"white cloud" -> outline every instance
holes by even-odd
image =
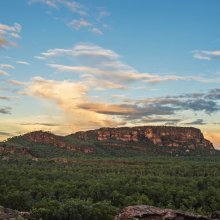
[[[115,82],[103,79],[99,79],[94,77],[94,76],[87,74],[82,75],[80,76],[85,80],[85,84],[88,85],[89,88],[94,88],[94,90],[100,91],[102,90],[111,89],[124,90],[129,88],[125,85]]]
[[[99,19],[110,16],[111,14],[109,12],[105,11],[100,11],[99,14]]]
[[[50,7],[57,8],[57,6],[56,1],[52,0],[31,0],[27,3],[31,4],[36,3],[41,3],[45,4]]]
[[[168,75],[170,74],[164,75],[156,74],[152,73],[140,72],[125,63],[121,61],[120,55],[113,51],[93,44],[84,43],[80,43],[69,49],[63,49],[59,48],[51,49],[45,52],[41,53],[40,58],[45,60],[49,59],[53,61],[55,57],[57,61],[60,58],[73,61],[72,63],[79,63],[82,65],[65,65],[61,64],[53,63],[48,64],[48,66],[57,70],[61,72],[67,72],[77,74],[85,81],[87,85],[101,85],[96,87],[96,89],[123,89],[128,88],[128,84],[131,84],[136,82],[149,83],[158,83],[168,81],[196,81],[204,83],[218,82],[220,81],[216,79],[212,80],[197,76],[190,76]]]
[[[16,63],[24,65],[30,65],[30,63],[25,61],[16,61]]]
[[[78,20],[72,20],[69,24],[68,22],[68,26],[77,30],[78,30],[84,27],[88,27],[92,25],[92,24],[87,21],[84,19],[80,19]]]
[[[102,30],[94,26],[94,24],[92,24],[92,23],[88,21],[83,18],[79,18],[81,19],[75,19],[68,23],[67,26],[76,30],[79,30],[83,28],[88,28],[88,30],[97,35],[103,35],[103,34]]]
[[[64,56],[72,56],[72,50],[62,49],[57,48],[55,49],[50,49],[45,52],[41,53],[41,55],[39,56],[35,56],[35,58],[39,59],[44,60],[57,57]]]
[[[7,76],[8,75],[9,75],[6,71],[0,70],[0,76],[3,75]]]
[[[66,22],[66,25],[71,28],[75,30],[79,30],[82,28],[92,33],[94,33],[98,35],[102,35],[103,33],[102,29],[106,29],[104,28],[109,25],[107,25],[102,22],[103,19],[109,16],[111,14],[102,8],[89,5],[90,4],[84,5],[82,4],[77,1],[67,0],[29,0],[28,2],[29,4],[40,3],[45,5],[52,9],[56,9],[57,12],[60,8],[65,8],[74,13],[75,15],[74,19]],[[60,21],[63,18],[60,18],[58,14],[57,17]],[[87,20],[85,18],[89,18],[89,21]]]
[[[157,76],[147,73],[130,72],[128,71],[118,69],[110,70],[101,68],[97,68],[85,66],[70,66],[55,64],[49,64],[47,65],[55,69],[62,72],[83,73],[82,77],[89,74],[95,75],[100,77],[103,78],[103,77],[109,80],[123,83],[127,84],[128,82],[132,82],[140,80],[149,80],[157,79]],[[168,79],[171,80],[171,78]]]
[[[98,35],[102,35],[104,33],[99,29],[94,27],[93,29],[92,27],[92,32]]]
[[[29,4],[40,3],[47,5],[49,7],[53,8],[58,9],[62,7],[64,7],[75,13],[76,13],[82,16],[87,14],[84,6],[76,1],[68,0],[29,0],[28,2]]]
[[[0,23],[0,48],[2,47],[17,46],[16,41],[15,43],[14,38],[21,38],[20,34],[22,27],[20,24],[16,23],[15,22],[13,26],[11,26],[3,24]]]
[[[61,72],[75,72],[82,73],[99,74],[103,74],[106,72],[104,71],[103,71],[97,68],[85,66],[71,66],[56,64],[48,64],[48,66],[53,68]]]
[[[20,39],[22,37],[17,33],[11,33],[10,37],[11,35],[13,38],[17,38]]]
[[[206,60],[211,60],[220,59],[220,51],[212,51],[200,50],[197,50],[193,51],[193,56],[195,59]]]
[[[9,79],[11,80],[7,80],[8,83],[16,86],[21,86],[25,85],[25,83],[20,81]]]
[[[9,64],[0,64],[0,67],[6,69],[15,69],[15,67]]]
[[[60,48],[50,49],[45,52],[41,53],[40,57],[47,59],[51,58],[64,56],[81,57],[89,57],[87,58],[96,57],[101,58],[114,59],[119,58],[119,55],[113,51],[108,49],[105,49],[99,46],[94,44],[82,43],[78,43],[72,48],[68,49],[64,49]]]
[[[2,34],[6,34],[8,32],[16,33],[20,33],[20,32],[22,28],[20,24],[16,23],[15,22],[13,26],[9,26],[4,24],[0,24],[0,33]]]

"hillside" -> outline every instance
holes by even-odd
[[[187,155],[204,155],[215,154],[215,150],[211,142],[205,139],[202,133],[199,129],[188,127],[172,127],[150,126],[144,126],[140,127],[102,128],[93,130],[77,132],[66,136],[60,136],[44,131],[35,131],[11,138],[0,144],[0,154],[5,156],[17,154],[34,158],[52,158],[63,157],[67,158],[86,157],[118,157],[122,158],[143,157],[153,155],[172,155],[176,156]]]

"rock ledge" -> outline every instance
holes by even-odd
[[[138,205],[136,206],[129,206],[123,209],[114,219],[115,220],[220,220],[220,215],[219,211],[216,211],[210,218],[205,216],[195,215],[190,213],[168,209],[163,209],[156,207],[145,205]]]

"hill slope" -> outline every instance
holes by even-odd
[[[14,137],[9,139],[5,142],[0,144],[0,155],[15,154],[30,155],[34,158],[49,158],[64,157],[70,158],[75,157],[101,157],[137,157],[144,157],[148,155],[168,154],[175,155],[189,155],[214,154],[215,150],[211,142],[205,139],[201,131],[198,129],[190,127],[176,127],[154,126],[144,126],[140,127],[102,128],[93,130],[77,132],[66,136],[61,136],[55,135],[49,132],[38,131],[27,133],[23,135]]]

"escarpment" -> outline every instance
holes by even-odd
[[[156,126],[140,126],[138,127],[132,127],[110,128],[102,128],[95,130],[91,130],[82,132],[78,132],[74,134],[70,135],[79,139],[84,140],[109,141],[114,140],[126,142],[135,142],[133,143],[141,142],[151,146],[155,145],[159,146],[170,147],[185,147],[192,150],[197,149],[204,149],[215,150],[211,142],[205,139],[202,133],[199,129],[190,127],[178,127]]]
[[[76,133],[65,136],[56,135],[50,132],[40,131],[36,131],[13,137],[4,142],[0,143],[0,155],[5,155],[6,151],[15,152],[18,154],[26,155],[28,153],[36,157],[43,156],[41,157],[59,158],[62,156],[78,155],[85,154],[96,156],[114,156],[118,157],[125,156],[125,157],[130,156],[159,155],[165,154],[177,156],[196,155],[210,155],[217,154],[211,142],[205,139],[202,133],[199,129],[190,127],[178,127],[156,126],[140,126],[138,127],[101,128],[94,130],[76,132]]]

